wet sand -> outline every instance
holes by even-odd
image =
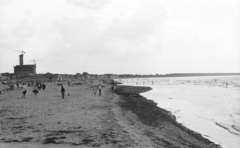
[[[104,148],[121,147],[155,147],[159,148],[172,147],[178,147],[213,148],[219,146],[204,138],[199,134],[192,131],[177,123],[174,116],[167,111],[157,107],[155,103],[139,95],[139,93],[150,90],[148,87],[117,86],[115,93],[111,93],[111,86],[107,84],[102,84],[102,96],[94,96],[92,88],[100,83],[96,81],[93,83],[84,84],[68,87],[65,83],[66,95],[66,99],[61,99],[60,89],[59,85],[52,83],[47,84],[47,89],[39,92],[37,97],[31,92],[33,88],[29,88],[26,99],[20,99],[22,91],[21,89],[5,93],[0,95],[0,148],[27,148],[33,147],[37,148],[56,147],[100,147]]]

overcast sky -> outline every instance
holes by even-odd
[[[44,73],[48,72],[57,73],[67,73],[71,74],[86,72],[97,74],[111,73],[122,74],[126,73],[131,74],[146,74],[187,73],[240,72],[240,0],[0,0],[0,72],[13,72],[13,66],[19,64],[19,53],[14,50],[22,50],[26,52],[24,56],[24,64],[34,64],[30,60],[35,59],[37,64],[37,73]]]

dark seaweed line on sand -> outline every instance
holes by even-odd
[[[215,147],[222,147],[207,139],[205,138],[200,134],[196,132],[189,129],[176,121],[176,117],[173,115],[168,111],[161,108],[157,106],[157,103],[142,96],[139,94],[151,90],[151,88],[149,87],[128,86],[121,85],[123,86],[117,86],[115,90],[115,93],[120,96],[120,97],[122,101],[119,102],[119,106],[126,110],[129,110],[135,114],[136,114],[140,121],[144,124],[155,128],[160,128],[158,129],[164,128],[165,125],[170,123],[188,134],[200,141],[214,148]],[[187,143],[195,147],[199,147],[192,143],[191,143]]]

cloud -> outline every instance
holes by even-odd
[[[150,1],[145,5],[144,9],[136,8],[133,11],[129,16],[119,17],[115,18],[107,28],[106,33],[106,35],[110,37],[112,39],[129,41],[130,42],[135,41],[133,42],[138,41],[142,42],[143,41],[147,41],[148,37],[155,33],[156,29],[160,28],[158,27],[163,27],[167,12],[166,11],[164,7],[156,3],[152,3],[155,1]],[[140,4],[144,4],[146,3],[142,3]]]
[[[0,47],[0,52],[3,52],[8,49],[12,49],[18,47],[18,46],[11,36],[11,35],[8,34],[3,32],[0,30],[0,45],[1,49]]]
[[[97,9],[101,8],[110,3],[110,0],[66,0],[66,2],[75,6],[87,8],[93,9]]]
[[[54,25],[58,31],[60,36],[60,40],[54,43],[55,45],[58,49],[57,51],[61,50],[62,51],[71,51],[70,55],[71,54],[81,53],[82,54],[90,54],[93,50],[97,49],[93,48],[97,43],[99,39],[99,28],[98,28],[96,20],[92,17],[87,17],[83,18],[76,18],[78,19],[72,18],[65,18],[54,21]]]
[[[14,28],[13,33],[15,35],[20,38],[30,38],[34,36],[35,34],[36,29],[34,25],[31,24],[29,20],[25,19],[24,19],[22,20],[21,20],[19,24]]]
[[[93,54],[97,56],[103,56],[107,54],[113,54],[114,52],[121,55],[124,55],[125,51],[128,50],[130,54],[135,54],[134,51],[145,50],[140,48],[141,46],[143,47],[145,43],[149,42],[154,43],[148,40],[159,35],[159,31],[163,30],[164,22],[167,16],[167,13],[164,7],[154,1],[146,2],[137,2],[139,7],[134,7],[134,9],[130,9],[132,14],[128,14],[128,12],[123,11],[124,9],[117,10],[114,14],[108,14],[110,20],[106,24],[101,24],[104,19],[105,19],[104,15],[100,15],[96,14],[80,18],[74,18],[64,17],[55,21],[54,26],[59,31],[61,40],[54,44],[58,49],[64,51],[69,50],[73,53],[78,53],[90,55]],[[103,14],[102,10],[98,12]],[[145,6],[143,11],[142,6]],[[124,6],[126,4],[121,4]]]
[[[106,31],[106,36],[107,34],[110,38],[118,40],[120,39],[121,40],[129,41],[140,40],[144,38],[146,38],[153,33],[156,27],[156,25],[151,19],[146,16],[141,16],[140,14],[136,14],[126,19],[117,18],[114,20],[113,20]],[[145,21],[146,20],[148,21]]]
[[[0,30],[0,47],[4,48],[4,50],[9,49],[17,48],[18,49],[23,47],[26,46],[27,42],[37,34],[35,34],[36,30],[36,29],[34,25],[30,24],[29,20],[25,19],[23,19],[13,30],[9,32],[5,32],[2,30]]]
[[[4,7],[5,6],[14,0],[0,0],[0,7]]]

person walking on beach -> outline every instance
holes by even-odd
[[[24,98],[22,97],[26,98],[26,94],[27,90],[26,88],[22,93],[24,95],[20,98]]]
[[[61,91],[62,99],[64,99],[65,93],[65,87],[64,89],[63,84],[61,84]]]
[[[26,98],[27,86],[28,85],[24,85],[22,86],[24,89],[23,93],[22,91],[23,96],[20,98],[24,98],[22,97]]]
[[[99,96],[101,96],[101,85],[99,83]]]

